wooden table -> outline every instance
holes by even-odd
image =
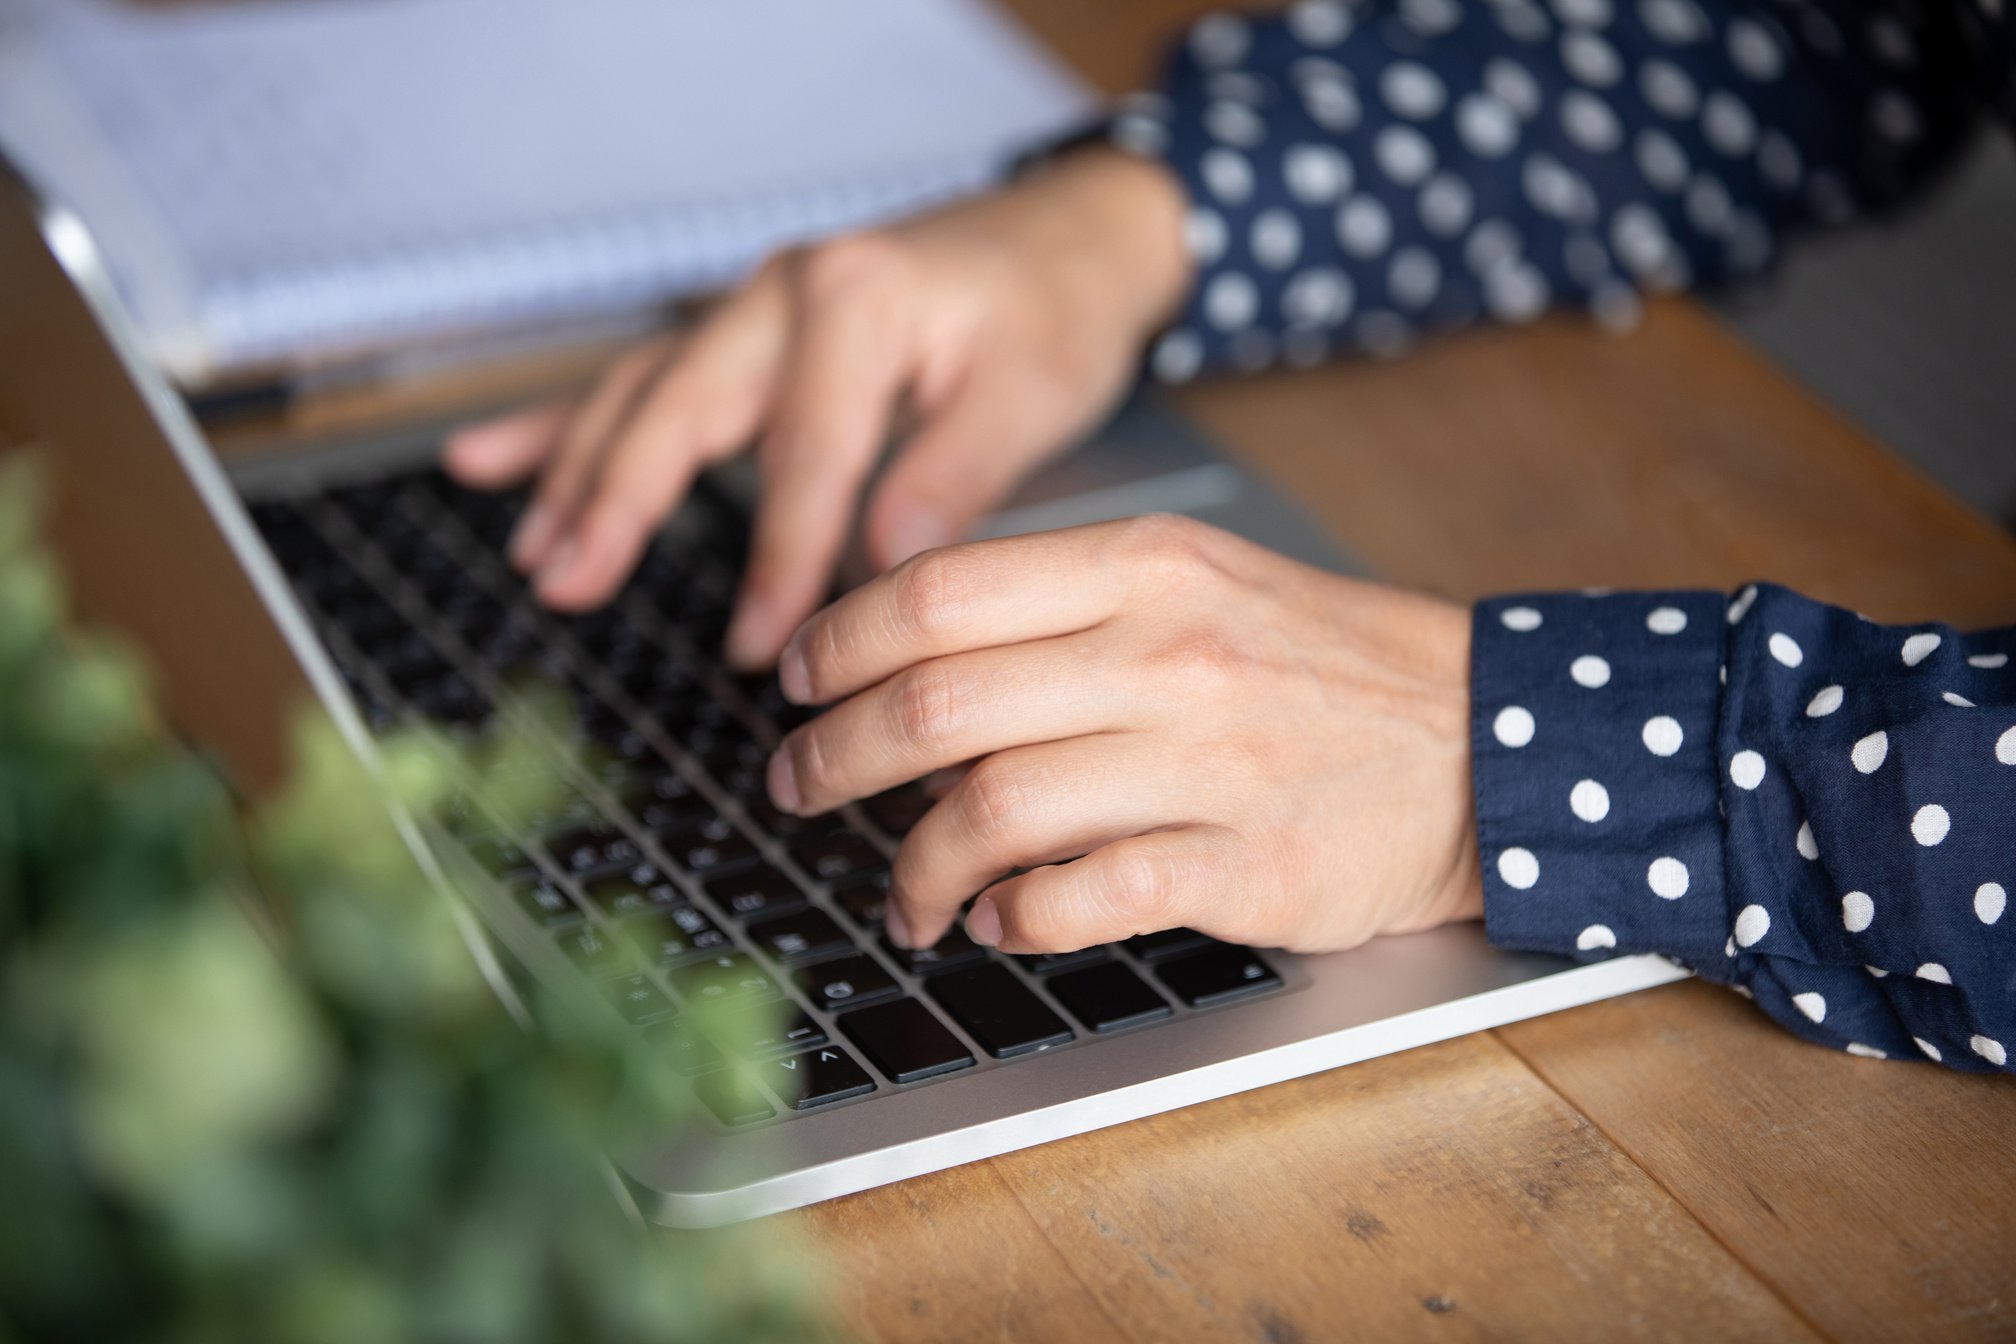
[[[1786,1036],[1734,994],[1689,982],[1452,1041],[864,1193],[783,1218],[821,1246],[844,1321],[865,1340],[1482,1339],[2016,1339],[2016,1083],[1826,1052]],[[1617,340],[1570,321],[1442,341],[1396,364],[1354,364],[1195,388],[1180,401],[1224,443],[1293,490],[1384,578],[1461,599],[1523,587],[1730,585],[1765,575],[1879,618],[2016,621],[2016,543],[1912,471],[1736,342],[1691,303],[1655,303],[1642,330]],[[1102,86],[1119,90],[1142,79],[1157,36],[1197,5],[1158,0],[1022,0],[1011,7]]]

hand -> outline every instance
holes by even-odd
[[[1031,468],[1097,423],[1125,388],[1142,343],[1173,309],[1189,279],[1181,237],[1182,189],[1160,168],[1103,148],[1078,151],[1012,188],[897,225],[774,258],[682,343],[653,342],[619,361],[578,407],[544,407],[460,432],[448,441],[446,467],[469,484],[504,485],[540,470],[538,491],[510,546],[511,557],[550,606],[578,610],[606,601],[635,563],[653,527],[683,496],[696,472],[761,437],[757,460],[765,482],[742,592],[727,637],[729,661],[746,668],[767,667],[792,630],[827,594],[859,491],[902,413],[912,432],[866,510],[864,534],[871,561],[882,567],[956,538]]]
[[[769,788],[779,808],[810,815],[947,767],[972,763],[905,840],[893,867],[890,936],[918,947],[936,942],[971,896],[968,933],[1011,952],[1063,951],[1178,925],[1253,944],[1322,951],[1482,913],[1469,777],[1468,614],[1450,603],[1328,575],[1189,520],[1154,517],[928,551],[814,615],[788,642],[778,669],[786,694],[802,703],[839,703],[786,738],[770,763]]]

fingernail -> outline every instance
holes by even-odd
[[[543,593],[557,583],[563,582],[577,565],[583,553],[583,549],[577,540],[571,536],[562,540],[537,570],[533,585]]]
[[[763,611],[751,599],[744,598],[738,605],[724,639],[724,657],[734,668],[744,671],[758,670],[766,660],[762,637]]]
[[[991,947],[999,943],[1002,931],[999,914],[994,901],[991,897],[984,895],[978,898],[966,918],[966,928],[968,935],[974,942]]]
[[[886,903],[884,913],[885,929],[890,941],[898,947],[909,948],[914,946],[909,925],[898,906],[893,902]]]
[[[771,800],[782,811],[795,815],[800,813],[802,800],[791,752],[786,745],[773,752],[767,768],[767,786]]]
[[[778,668],[778,679],[785,698],[792,703],[802,705],[810,703],[812,696],[807,665],[801,649],[799,634],[794,634],[781,653]]]
[[[553,510],[541,503],[534,503],[521,518],[514,531],[508,547],[509,559],[522,573],[537,566],[543,553],[552,541],[557,519]]]
[[[891,567],[921,552],[949,544],[953,538],[950,526],[943,517],[928,508],[913,506],[899,511],[891,521],[886,538],[887,553],[885,559]]]

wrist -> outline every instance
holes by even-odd
[[[1174,317],[1191,285],[1192,267],[1184,235],[1187,198],[1180,180],[1163,165],[1102,145],[1086,145],[1062,155],[1027,188],[1042,197],[1034,214],[1047,222],[1045,241],[1068,268],[1067,281],[1082,292],[1098,294],[1112,318],[1143,340]]]

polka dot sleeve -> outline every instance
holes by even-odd
[[[1593,960],[1625,953],[1662,953],[1753,998],[1775,1020],[1808,1039],[1859,1055],[1921,1057],[1963,1070],[2008,1069],[2008,1046],[2016,1043],[2016,916],[2006,913],[2016,865],[2016,628],[1967,635],[1938,625],[1885,627],[1770,585],[1752,585],[1730,600],[1705,592],[1497,598],[1476,608],[1473,649],[1473,769],[1488,933],[1496,944]]]
[[[1188,238],[1198,277],[1186,309],[1153,348],[1151,371],[1176,382],[1207,368],[1307,364],[1334,352],[1399,353],[1418,335],[1481,321],[1528,322],[1556,303],[1583,308],[1613,327],[1635,322],[1640,291],[1716,283],[1764,271],[1789,229],[1847,219],[1895,200],[1955,146],[1986,94],[1974,33],[1945,5],[1889,0],[1303,0],[1274,19],[1215,14],[1194,25],[1175,53],[1162,92],[1128,99],[1108,127],[1115,144],[1168,163],[1189,192]]]

